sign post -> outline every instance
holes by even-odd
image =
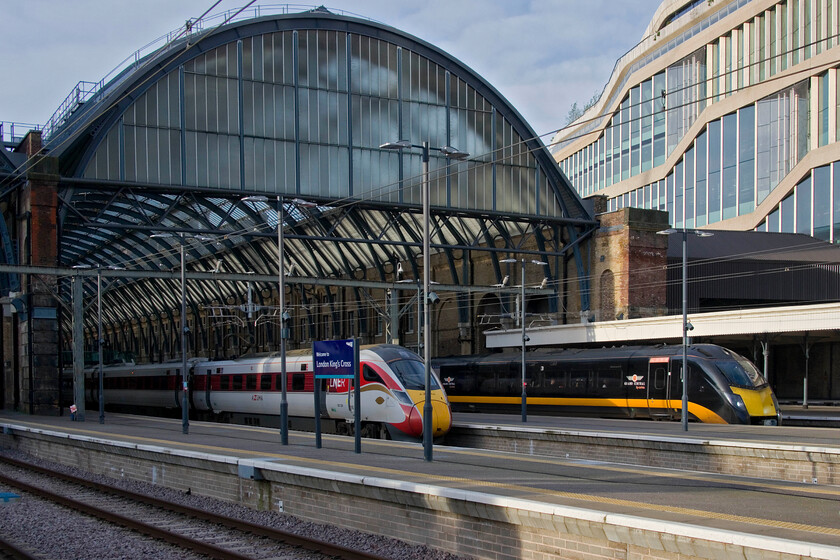
[[[316,448],[321,448],[320,409],[320,379],[338,379],[353,380],[354,402],[353,401],[354,416],[355,452],[361,454],[361,416],[360,412],[361,402],[360,394],[359,351],[358,344],[356,338],[331,341],[317,341],[313,343],[314,402],[316,433]]]

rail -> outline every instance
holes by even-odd
[[[38,124],[14,122],[10,121],[0,121],[0,143],[17,145],[30,130],[39,130],[43,127]]]
[[[203,520],[243,533],[267,538],[294,547],[321,554],[328,557],[350,560],[386,560],[379,555],[282,530],[264,526],[233,517],[212,513],[196,508],[71,475],[61,471],[7,457],[0,457],[0,462],[40,475],[140,503],[178,514],[187,518]],[[40,487],[19,480],[7,474],[0,474],[0,481],[6,484],[59,504],[174,544],[215,558],[251,560],[251,557],[161,528],[128,516],[115,513]]]

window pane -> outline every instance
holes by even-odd
[[[738,114],[739,122],[739,215],[751,213],[755,208],[755,107],[751,105],[740,110]]]
[[[829,240],[830,236],[830,207],[829,203],[830,199],[831,186],[830,179],[831,175],[829,166],[825,166],[814,169],[813,173],[814,185],[814,211],[813,222],[814,230],[813,235],[819,239],[825,240]]]
[[[720,209],[721,201],[721,158],[721,122],[717,120],[709,123],[708,128],[708,168],[709,172],[708,177],[708,223],[714,223],[720,221],[721,217]]]
[[[796,200],[796,232],[811,235],[811,199],[811,178],[808,177],[797,185],[795,190]]]
[[[737,132],[737,115],[733,113],[723,118],[722,156],[723,161],[722,178],[722,186],[723,220],[736,216],[737,190],[737,161],[738,155]]]

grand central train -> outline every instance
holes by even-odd
[[[220,361],[188,359],[188,398],[191,415],[197,418],[275,427],[280,426],[281,364],[279,352]],[[421,357],[397,345],[371,345],[359,347],[362,436],[384,439],[418,441],[422,439],[425,396],[425,370]],[[183,392],[181,361],[139,365],[132,364],[110,365],[103,368],[104,403],[112,410],[140,413],[168,411],[170,415],[180,414]],[[289,424],[292,429],[310,430],[314,424],[314,379],[312,355],[310,350],[287,351],[287,396]],[[354,388],[352,379],[323,379],[320,393],[321,425],[323,431],[348,435],[354,433]],[[450,430],[452,419],[449,404],[437,378],[432,374],[431,392],[433,417],[432,436],[441,439]],[[98,404],[98,367],[85,370],[86,401],[93,410]]]
[[[663,419],[679,419],[682,411],[682,345],[659,345],[594,349],[535,350],[526,353],[526,400],[530,414]],[[688,417],[692,422],[778,425],[781,419],[778,403],[766,380],[750,361],[738,354],[717,345],[695,344],[687,347],[688,379]],[[517,413],[521,410],[522,380],[521,352],[505,352],[480,356],[439,358],[432,361],[454,410],[490,413]]]

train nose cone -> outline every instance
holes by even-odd
[[[408,421],[411,435],[418,438],[422,437],[423,431],[423,424],[422,413],[417,406],[411,409]]]
[[[446,403],[441,401],[433,401],[433,417],[432,432],[435,437],[441,436],[447,433],[451,427],[452,420],[450,410]]]

